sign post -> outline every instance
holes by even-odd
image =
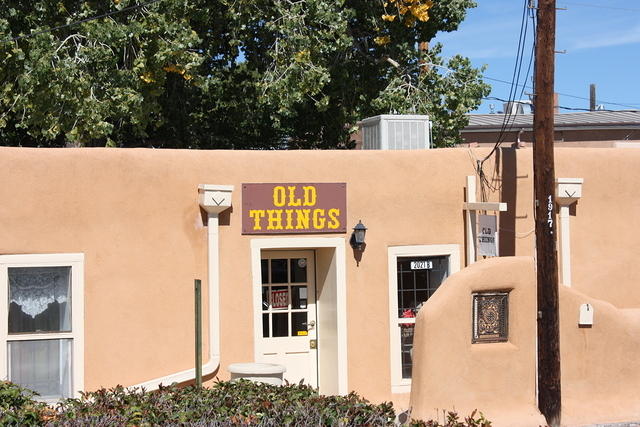
[[[466,198],[467,202],[462,206],[466,213],[465,217],[466,225],[467,267],[476,261],[476,244],[477,240],[476,219],[476,211],[507,211],[507,203],[501,202],[476,202],[476,187],[475,176],[467,176]],[[496,242],[496,256],[498,255]],[[497,229],[494,225],[494,229],[497,234]],[[496,235],[494,239],[498,236]]]

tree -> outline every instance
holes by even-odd
[[[0,56],[6,58],[0,67],[0,143],[10,145],[53,146],[141,146],[199,148],[346,148],[358,119],[389,112],[430,114],[434,120],[434,141],[443,147],[459,140],[458,130],[466,124],[465,113],[476,108],[489,89],[481,80],[481,71],[472,67],[468,59],[457,56],[445,62],[439,45],[419,50],[420,43],[432,40],[438,31],[455,31],[473,0],[154,0],[139,6],[131,0],[114,0],[107,2],[72,0],[35,0],[31,2],[8,0],[0,4]],[[102,14],[109,16],[76,24],[72,23]],[[12,41],[16,37],[35,34]]]

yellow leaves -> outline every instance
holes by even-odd
[[[146,83],[151,83],[155,82],[155,79],[153,77],[152,73],[148,72],[146,72],[139,76],[141,80],[142,80]]]
[[[413,5],[409,7],[413,16],[418,20],[422,22],[426,22],[429,18],[428,11],[434,3],[430,1],[423,4]]]
[[[403,22],[405,26],[410,27],[414,25],[416,21],[425,22],[429,21],[429,11],[433,6],[434,2],[431,0],[388,0],[383,3],[383,7],[385,8],[385,13],[381,15],[382,20],[389,22],[393,22],[397,18]],[[387,12],[386,8],[389,4],[393,4],[397,12],[396,14]]]
[[[390,43],[391,39],[390,36],[386,35],[384,36],[379,36],[374,38],[374,42],[379,45],[385,45],[389,43]]]
[[[186,72],[186,70],[174,64],[170,64],[163,67],[163,70],[167,72],[168,73],[174,73],[178,74],[182,76],[184,80],[191,80],[193,76],[192,76]]]
[[[299,51],[294,55],[294,60],[297,62],[305,62],[309,60],[310,58],[310,52],[307,48],[303,50]]]

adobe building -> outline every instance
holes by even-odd
[[[487,155],[487,149],[307,151],[215,151],[124,149],[46,149],[0,148],[0,316],[8,321],[0,329],[0,376],[34,388],[49,400],[103,387],[188,383],[194,380],[194,279],[203,280],[203,371],[206,380],[230,378],[230,364],[260,362],[282,364],[286,380],[312,384],[325,394],[356,392],[375,402],[392,400],[398,409],[413,407],[413,416],[434,417],[434,409],[481,410],[500,425],[541,423],[535,407],[535,314],[532,158],[530,150],[500,149],[495,157],[495,190],[483,201],[472,158]],[[637,192],[640,149],[556,149],[556,176],[582,180],[581,197],[567,206],[558,231],[569,239],[561,263],[570,274],[561,294],[564,418],[567,425],[640,419],[640,407],[633,401],[640,382],[637,350],[640,338],[640,270],[637,266],[640,208]],[[494,238],[499,256],[484,261],[475,237]],[[498,232],[476,229],[474,218],[494,216]],[[578,325],[583,304],[591,305],[591,325]],[[367,229],[363,243],[358,243],[353,229],[361,222]]]

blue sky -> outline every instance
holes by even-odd
[[[567,52],[556,56],[555,92],[560,93],[559,106],[576,108],[589,108],[589,85],[594,82],[597,86],[597,102],[612,110],[631,109],[640,109],[640,0],[587,0],[565,1],[557,0],[557,8],[568,8],[557,11],[556,50]],[[511,81],[519,37],[523,0],[477,0],[478,7],[469,11],[466,19],[456,32],[439,34],[436,40],[443,43],[445,57],[459,53],[470,58],[475,66],[488,65],[484,75],[489,78]],[[505,99],[509,97],[510,85],[487,79],[493,88],[490,96]],[[502,110],[501,101],[484,101],[477,113],[489,113],[489,104],[494,104],[497,110]],[[521,80],[524,79],[533,34],[529,32]],[[527,81],[527,85],[531,85],[531,76]],[[570,112],[565,109],[560,112]]]

